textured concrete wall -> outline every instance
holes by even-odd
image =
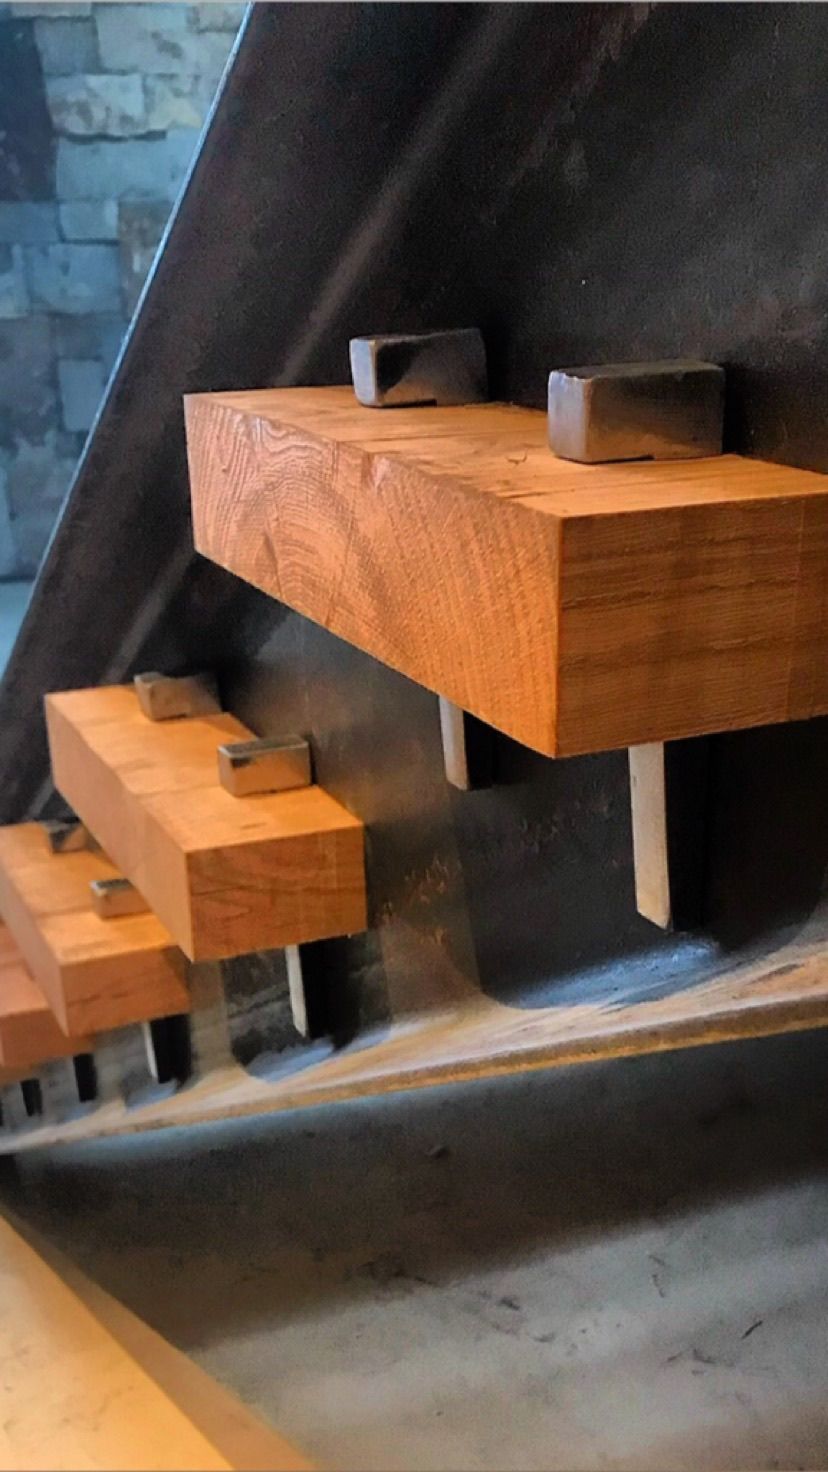
[[[0,578],[32,575],[37,566],[178,189],[185,174],[244,9],[240,4],[112,3],[45,4],[0,4]]]

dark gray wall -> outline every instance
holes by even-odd
[[[196,564],[175,592],[189,549],[180,395],[186,389],[345,380],[350,333],[479,322],[487,335],[496,395],[540,406],[550,365],[587,360],[694,354],[724,362],[729,370],[728,441],[732,448],[828,470],[825,389],[827,285],[819,268],[826,216],[828,13],[821,5],[259,6],[254,14],[235,69],[41,579],[39,596],[0,695],[0,749],[9,817],[39,802],[44,767],[37,707],[42,689],[123,677],[136,666],[219,662],[230,703],[261,732],[298,727],[313,736],[320,779],[368,822],[372,935],[315,951],[326,1012],[344,1034],[365,1018],[478,988],[530,1005],[572,985],[610,991],[678,976],[687,980],[810,913],[819,898],[827,853],[825,722],[713,739],[706,923],[694,938],[663,938],[634,914],[626,768],[622,754],[553,763],[499,740],[499,783],[491,792],[459,797],[443,784],[435,698],[215,570]]]
[[[304,380],[339,381],[347,376],[345,346],[350,333],[478,321],[487,333],[497,395],[542,406],[548,367],[569,362],[689,355],[721,360],[729,369],[728,445],[743,451],[828,470],[826,383],[828,276],[820,270],[828,202],[817,181],[828,158],[823,112],[828,101],[828,11],[811,5],[503,6],[484,72],[442,132],[416,185],[301,366]],[[371,900],[378,927],[368,942],[328,948],[331,1007],[343,1003],[342,968],[348,950],[354,996],[380,998],[388,986],[393,1010],[472,986],[528,1004],[588,986],[602,991],[683,973],[689,981],[739,947],[806,916],[817,902],[828,855],[828,756],[824,721],[713,740],[705,923],[692,941],[661,937],[634,913],[626,763],[622,754],[555,763],[498,740],[499,785],[491,792],[458,797],[443,785],[434,698],[293,615],[272,609],[268,637],[253,661],[254,630],[246,630],[230,697],[257,728],[273,731],[301,725],[315,736],[321,779],[369,822]]]

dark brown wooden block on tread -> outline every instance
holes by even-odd
[[[381,414],[357,404],[350,388],[315,388],[193,395],[185,401],[195,536],[198,551],[350,642],[530,747],[550,755],[569,755],[797,719],[828,712],[828,479],[815,473],[730,455],[674,462],[579,465],[551,454],[544,413],[501,404],[389,409]]]
[[[53,773],[57,787],[192,960],[216,959],[350,933],[366,928],[363,824],[318,785],[240,798],[227,793],[219,783],[217,753],[220,744],[250,740],[253,734],[229,713],[158,722],[147,720],[131,687],[120,686],[47,695],[46,708]]]
[[[185,960],[162,924],[151,913],[104,920],[94,913],[89,886],[94,879],[115,877],[117,872],[103,853],[86,851],[53,854],[40,824],[32,823],[0,828],[0,912],[36,981],[64,1031],[74,1037],[189,1010]]]
[[[86,1051],[91,1047],[91,1039],[80,1037],[69,1039],[60,1026],[42,991],[33,979],[8,928],[0,924],[0,1068],[11,1070],[24,1070],[54,1059]]]

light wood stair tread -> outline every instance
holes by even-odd
[[[195,540],[199,551],[355,645],[542,753],[567,755],[805,717],[828,711],[828,670],[823,657],[828,601],[828,480],[820,474],[731,455],[699,460],[583,466],[556,458],[547,447],[545,414],[501,404],[377,411],[359,406],[348,387],[192,395],[186,404]]]
[[[0,924],[0,1064],[3,1069],[19,1070],[35,1066],[55,1058],[63,1057],[90,1050],[92,1044],[89,1038],[68,1038],[61,1028],[43,993],[28,971],[22,956],[7,927]]]
[[[217,749],[225,741],[250,739],[252,732],[229,714],[153,723],[142,713],[132,688],[107,687],[48,695],[46,709],[55,784],[125,874],[141,892],[191,959],[215,959],[358,931],[366,926],[362,823],[319,786],[241,798],[232,797],[218,782]]]
[[[103,852],[84,850],[54,855],[39,824],[31,823],[0,828],[0,912],[38,985],[62,1027],[70,1035],[95,1032],[189,1010],[184,961],[164,927],[152,913],[104,920],[94,913],[89,890],[91,880],[117,877],[118,872]]]

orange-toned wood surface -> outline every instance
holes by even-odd
[[[103,853],[86,851],[52,854],[40,825],[33,823],[0,828],[0,913],[62,1029],[73,1037],[188,1010],[189,995],[186,983],[186,963],[163,926],[152,914],[104,920],[94,913],[89,890],[90,880],[114,877],[117,872]]]
[[[6,926],[0,924],[0,1065],[5,1069],[24,1070],[55,1058],[69,1056],[92,1048],[91,1038],[69,1039],[61,1028],[44,995],[33,979],[14,940]]]
[[[146,719],[131,686],[50,694],[45,702],[55,784],[105,849],[142,894],[188,956],[195,960],[215,959],[358,931],[366,927],[363,825],[319,786],[241,798],[232,797],[218,783],[217,748],[222,742],[249,739],[252,732],[228,714],[159,722]]]
[[[547,447],[545,414],[500,404],[376,411],[358,405],[350,388],[282,389],[189,396],[186,407],[195,539],[200,552],[369,653],[542,753],[567,755],[811,716],[828,711],[828,479],[813,473],[729,455],[706,460],[585,466],[555,458]]]

